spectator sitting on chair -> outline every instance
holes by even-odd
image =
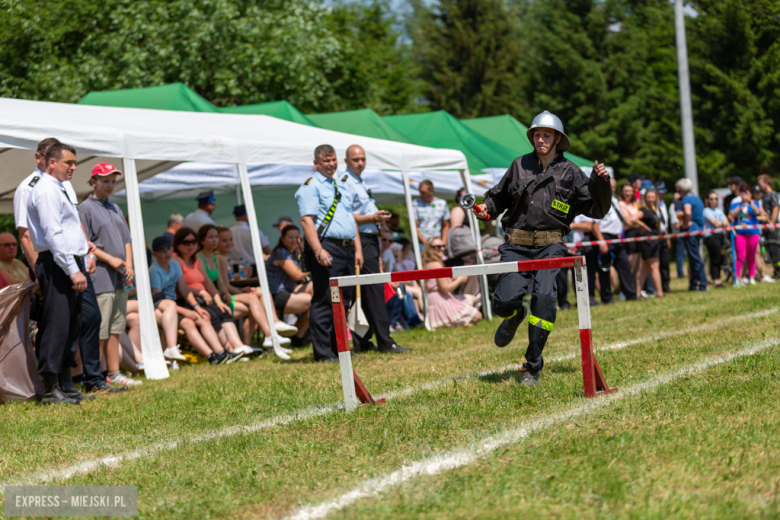
[[[167,228],[163,236],[167,236],[172,243],[175,234],[183,225],[184,217],[178,213],[174,213],[169,216],[167,223]]]
[[[198,307],[194,293],[188,289],[179,262],[171,262],[173,250],[171,242],[165,234],[154,239],[152,247],[155,260],[149,272],[157,322],[163,329],[165,359],[187,361],[177,346],[178,328],[182,329],[193,347],[212,364],[219,364],[227,361],[228,355],[220,343],[217,333],[211,324],[210,317],[206,311],[197,311]],[[193,310],[179,306],[176,302],[177,287],[180,294],[187,294],[186,299]]]
[[[430,324],[433,329],[445,327],[470,326],[481,320],[482,316],[477,308],[478,300],[474,295],[457,295],[452,294],[457,287],[466,282],[468,277],[462,276],[454,278],[440,278],[427,280],[427,284],[429,303],[429,318]],[[444,241],[437,237],[427,239],[423,251],[423,260],[426,269],[444,268],[443,260],[445,249]]]
[[[299,314],[297,324],[298,332],[292,340],[292,346],[297,347],[303,346],[303,337],[308,329],[309,313],[313,291],[313,286],[310,275],[301,271],[298,256],[300,252],[300,230],[295,226],[290,224],[281,231],[281,236],[270,257],[266,262],[266,270],[268,277],[270,290],[278,314]]]
[[[256,259],[253,249],[248,217],[245,205],[237,205],[233,211],[236,222],[230,229],[232,233],[234,245],[227,257],[231,259],[232,262],[237,263],[243,258],[247,266],[251,266],[251,271],[246,275],[251,278],[256,271]],[[271,252],[269,240],[265,236],[262,231],[258,230],[262,249],[263,259],[267,259]]]
[[[217,228],[211,225],[204,225],[198,233],[200,250],[197,255],[201,269],[206,277],[219,289],[223,299],[230,308],[234,319],[240,319],[247,318],[243,332],[243,341],[245,345],[249,344],[254,331],[257,325],[265,337],[264,346],[272,346],[271,331],[265,308],[258,294],[250,288],[239,289],[229,283],[227,258],[216,254],[219,243],[219,234]],[[285,324],[282,328],[285,332],[293,334],[298,330]],[[289,344],[290,340],[283,337],[280,344]],[[250,353],[244,349],[246,355],[251,355],[254,351]],[[276,326],[277,330],[281,334],[280,326]]]
[[[187,227],[183,227],[175,234],[173,243],[174,257],[181,267],[187,288],[179,288],[177,302],[179,306],[193,310],[205,318],[201,309],[208,313],[212,326],[220,336],[220,342],[225,345],[228,352],[228,359],[220,362],[230,363],[239,359],[249,352],[254,353],[254,349],[243,344],[231,314],[229,306],[223,302],[220,295],[212,281],[206,275],[206,269],[200,265],[196,252],[198,242],[195,232]],[[195,305],[189,298],[191,292],[195,297]]]
[[[0,233],[0,274],[4,277],[8,284],[17,284],[29,282],[30,278],[28,268],[23,262],[16,258],[18,249],[18,245],[16,239],[12,233]]]
[[[413,207],[414,217],[416,221],[418,238],[423,245],[428,238],[440,237],[446,245],[447,237],[450,227],[450,221],[451,215],[445,200],[434,197],[434,187],[432,182],[428,180],[423,180],[420,184],[419,188],[420,198],[413,200]]]
[[[128,297],[125,284],[132,281],[134,277],[131,241],[128,225],[119,206],[109,201],[109,196],[113,193],[117,178],[122,173],[109,163],[101,163],[93,167],[89,182],[94,191],[79,207],[80,220],[89,240],[95,244],[98,263],[95,272],[90,275],[93,283],[101,316],[99,336],[108,374],[106,379],[108,383],[124,386],[139,385],[143,382],[128,378],[120,373],[120,352],[119,335],[126,331],[127,301]]]
[[[187,227],[197,233],[202,226],[206,224],[217,225],[211,216],[215,209],[216,199],[213,190],[204,190],[199,193],[196,198],[198,202],[198,208],[192,213],[186,216],[183,222],[183,227]]]

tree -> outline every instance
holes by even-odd
[[[444,109],[459,118],[496,115],[517,111],[517,105],[523,101],[518,81],[522,74],[520,56],[519,36],[512,12],[502,0],[441,0],[430,8],[421,3],[415,4],[415,22],[412,26],[415,54],[421,69],[421,79],[425,82],[424,99],[432,110]]]

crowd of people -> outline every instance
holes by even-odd
[[[134,259],[128,222],[119,206],[110,200],[121,171],[108,162],[94,166],[89,182],[93,192],[79,204],[70,181],[77,165],[76,150],[52,137],[41,142],[35,154],[37,169],[19,185],[14,198],[15,220],[24,261],[18,258],[18,242],[12,233],[0,233],[0,286],[37,280],[40,288],[32,304],[38,372],[44,386],[43,403],[77,404],[99,392],[119,393],[142,383],[137,376],[144,368],[134,271],[139,260],[148,262],[152,297],[164,357],[171,368],[202,358],[213,364],[227,364],[262,356],[276,332],[282,345],[301,348],[311,342],[315,361],[338,361],[329,279],[335,276],[414,270],[417,266],[413,242],[402,231],[399,214],[379,210],[362,176],[366,166],[366,152],[357,144],[346,149],[346,172],[337,176],[338,160],[334,148],[323,144],[314,151],[314,174],[296,191],[300,228],[290,216],[280,216],[273,226],[280,234],[274,247],[261,231],[261,253],[253,250],[246,206],[234,206],[232,226],[218,225],[212,218],[218,200],[211,189],[197,195],[197,207],[190,215],[171,214],[164,233],[152,239],[147,258]],[[612,193],[609,205],[576,214],[568,237],[548,235],[549,243],[594,241],[721,228],[734,224],[778,223],[778,199],[769,176],[760,175],[754,188],[735,177],[728,181],[731,194],[722,201],[713,190],[703,200],[693,194],[690,179],[678,180],[670,208],[665,204],[666,186],[634,174],[618,190],[615,178],[609,180]],[[627,300],[664,296],[670,292],[670,263],[673,256],[680,278],[686,256],[690,291],[723,286],[724,253],[731,245],[730,234],[718,234],[572,248],[575,254],[586,254],[591,305],[614,303],[615,296]],[[354,353],[373,351],[395,354],[412,350],[396,343],[391,334],[425,324],[424,297],[427,293],[427,322],[431,328],[470,326],[482,319],[481,289],[477,276],[362,286],[361,304],[369,327],[365,335],[351,333]],[[458,203],[466,190],[456,193],[454,206],[435,196],[434,183],[424,179],[412,207],[423,268],[476,264],[473,221]],[[776,230],[742,229],[735,233],[733,275],[744,284],[774,281],[780,274],[780,244]],[[482,239],[488,263],[500,260],[490,249],[502,243],[525,244],[522,229],[502,231],[487,221]],[[569,309],[567,271],[561,270],[535,284],[554,284],[552,309]],[[257,276],[257,262],[263,262],[273,305],[268,316]],[[500,200],[500,185],[485,196],[494,209],[509,209]],[[759,250],[761,235],[773,266],[765,265]],[[501,305],[495,277],[491,277],[495,309]],[[347,308],[355,299],[354,288],[343,288]],[[709,280],[700,249],[702,240],[709,259]],[[606,181],[599,181],[600,196],[607,201]],[[557,211],[567,214],[570,206],[558,200]],[[257,333],[262,334],[261,346],[252,346]],[[487,216],[488,205],[474,210]],[[543,324],[548,319],[530,316]]]

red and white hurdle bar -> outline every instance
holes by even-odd
[[[560,258],[445,268],[339,277],[330,279],[330,285],[342,383],[346,411],[352,411],[362,404],[378,404],[385,400],[374,400],[353,369],[347,329],[346,312],[343,301],[343,287],[396,282],[418,281],[438,278],[464,276],[475,276],[560,268],[574,268],[582,359],[584,392],[587,397],[594,397],[601,393],[608,393],[617,390],[608,386],[593,352],[590,311],[585,258],[581,256]]]

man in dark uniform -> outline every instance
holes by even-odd
[[[477,217],[483,219],[490,215],[499,215],[506,210],[501,222],[506,231],[505,242],[499,249],[502,262],[556,258],[565,256],[567,251],[562,238],[568,233],[573,219],[580,213],[599,220],[609,211],[611,191],[608,172],[603,164],[595,163],[590,179],[574,164],[561,154],[569,148],[569,142],[560,119],[546,110],[536,116],[526,135],[535,149],[533,153],[517,158],[499,183],[485,193],[484,204],[473,207]],[[539,374],[543,366],[542,351],[556,320],[556,279],[559,269],[503,274],[498,281],[493,298],[493,312],[504,318],[495,335],[495,344],[502,348],[511,342],[519,325],[529,315],[529,344],[523,369],[523,385],[536,385],[539,381]],[[529,311],[522,302],[532,280],[534,284]]]
[[[300,221],[308,247],[305,252],[313,283],[313,294],[310,313],[310,327],[315,361],[338,361],[338,353],[329,282],[330,277],[354,275],[356,265],[362,267],[363,261],[361,244],[352,212],[352,193],[347,189],[341,189],[334,177],[337,167],[337,160],[334,148],[329,145],[320,145],[315,150],[314,164],[316,172],[298,190],[295,195],[299,206]],[[353,299],[354,287],[343,288],[345,304]]]
[[[373,197],[362,178],[362,173],[366,165],[365,151],[359,145],[352,145],[347,149],[345,160],[347,171],[339,184],[351,192],[353,201],[352,212],[358,228],[364,261],[361,274],[380,274],[379,265],[380,248],[379,237],[379,225],[389,219],[390,212],[379,211],[375,204]],[[370,340],[372,333],[376,338],[379,351],[385,353],[399,353],[412,350],[396,344],[389,334],[389,322],[383,284],[375,284],[362,286],[361,305],[370,327],[369,332],[362,338],[353,333],[356,345],[355,352],[372,350]]]

